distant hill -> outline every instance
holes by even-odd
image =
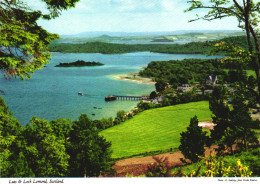
[[[209,41],[222,39],[226,37],[237,36],[242,36],[246,34],[242,31],[230,30],[218,30],[214,31],[210,30],[185,30],[183,31],[161,32],[137,32],[133,33],[121,32],[87,32],[74,35],[70,35],[60,36],[62,37],[53,43],[70,43],[77,44],[75,43],[98,42],[116,43],[129,44],[144,44],[169,43],[173,44],[177,43],[179,44],[188,43],[194,41]]]
[[[219,34],[213,34],[187,34],[176,36],[175,35],[162,37],[146,38],[148,40],[147,43],[163,43],[161,42],[151,42],[155,39],[164,39],[168,41],[173,40],[172,42],[164,42],[164,44],[127,44],[111,43],[108,38],[106,42],[102,42],[102,39],[95,41],[81,40],[81,42],[76,42],[66,43],[53,43],[48,47],[51,52],[76,53],[92,53],[115,54],[133,52],[143,52],[147,51],[159,53],[184,54],[209,54],[215,44],[219,42],[224,41],[233,44],[242,46],[243,48],[247,48],[247,41],[245,36],[227,37],[229,35],[223,33]],[[190,42],[185,44],[173,44],[178,40],[190,40]],[[122,39],[127,39],[127,37],[118,37]],[[142,37],[138,39],[146,39]],[[128,37],[128,39],[134,39],[129,37]]]
[[[103,31],[99,31],[85,32],[77,34],[69,35],[61,35],[61,38],[75,38],[94,37],[98,37],[104,35],[106,35],[114,37],[118,37],[133,36],[156,36],[173,35],[177,34],[194,33],[227,33],[242,32],[238,30],[176,30],[178,31],[174,31],[148,32],[115,32]]]

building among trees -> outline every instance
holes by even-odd
[[[216,74],[210,74],[206,79],[206,81],[205,81],[207,85],[211,85],[215,86],[218,82],[218,79]]]

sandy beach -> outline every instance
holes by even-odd
[[[141,83],[151,84],[154,85],[155,83],[155,82],[151,80],[153,79],[147,78],[143,78],[139,76],[136,74],[123,74],[119,75],[115,75],[111,76],[113,78],[119,80],[123,80],[132,82]]]

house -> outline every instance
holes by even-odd
[[[217,75],[213,74],[210,74],[206,79],[206,81],[205,81],[207,85],[211,85],[215,86],[218,82],[218,80]]]
[[[151,101],[153,102],[151,103],[156,104],[164,102],[164,100],[167,98],[164,96],[160,96],[155,99]]]
[[[214,92],[212,91],[214,90],[208,89],[203,92],[205,93],[212,94]]]
[[[146,100],[150,98],[150,96],[148,95],[142,95],[142,100]]]
[[[223,84],[223,87],[230,87],[230,84]]]
[[[181,86],[177,86],[177,90],[180,92],[186,92],[191,90],[192,88],[188,85],[190,84],[182,84]]]
[[[164,96],[160,96],[158,99],[159,104],[160,103],[165,102],[163,101],[167,98]]]
[[[201,91],[196,91],[196,94],[199,95],[203,95],[203,92]]]

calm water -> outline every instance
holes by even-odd
[[[194,41],[190,40],[175,40],[172,42],[156,42],[140,40],[113,40],[108,43],[128,44],[130,45],[137,44],[184,44],[189,43]],[[77,44],[81,44],[87,42],[85,41],[69,40],[57,40],[56,43],[64,43]],[[196,40],[196,42],[205,41],[206,41],[208,40]]]
[[[184,44],[189,43],[194,41],[190,40],[175,40],[172,42],[154,42],[150,41],[136,40],[122,40],[118,41],[111,41],[111,43],[127,44],[131,44],[129,45],[136,44]],[[196,42],[200,42],[198,41],[196,40]],[[204,39],[203,41],[205,41]]]
[[[161,61],[174,59],[195,58],[210,58],[202,55],[158,54],[160,53],[139,52],[141,53],[113,54],[106,55],[102,54],[81,54],[75,53],[69,54],[57,53],[53,53],[51,62],[42,70],[35,72],[31,79],[24,81],[17,79],[6,80],[0,77],[0,89],[5,91],[6,95],[2,95],[10,109],[18,120],[24,125],[29,122],[32,116],[49,120],[56,119],[60,117],[65,118],[77,119],[81,113],[85,113],[93,119],[99,119],[103,117],[115,117],[117,110],[123,110],[128,111],[136,106],[137,101],[117,101],[106,103],[104,97],[110,94],[121,95],[135,95],[150,94],[154,89],[154,85],[134,83],[136,82],[116,80],[110,76],[121,74],[138,72],[142,66],[146,66],[150,61]],[[87,61],[97,61],[105,64],[104,66],[88,67],[59,68],[54,66],[60,62],[73,62],[80,59]],[[86,96],[78,96],[77,92],[83,92]],[[95,109],[92,107],[99,107],[103,109]],[[97,114],[94,116],[90,115],[93,113]]]

